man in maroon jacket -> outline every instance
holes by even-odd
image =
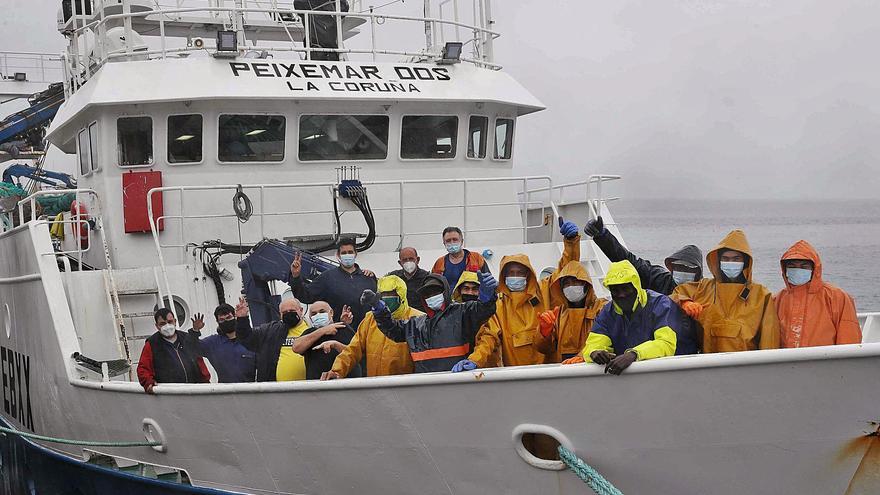
[[[197,346],[187,334],[178,330],[174,315],[169,309],[164,307],[157,310],[154,316],[155,325],[158,331],[148,338],[142,351],[137,370],[138,380],[147,393],[153,393],[153,387],[159,383],[209,383],[210,375],[202,357],[197,353]]]

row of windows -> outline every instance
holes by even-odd
[[[298,155],[300,161],[355,160],[382,160],[388,157],[390,117],[384,115],[302,115],[299,126]],[[286,117],[279,115],[224,115],[218,119],[218,158],[220,162],[279,162],[285,158]],[[456,157],[459,119],[455,116],[404,116],[402,122],[400,159],[447,159]],[[118,163],[122,166],[150,165],[153,161],[152,117],[142,116],[117,118]],[[203,159],[203,117],[197,114],[168,116],[167,155],[168,163],[198,163]],[[484,116],[470,116],[469,123],[467,158],[486,159],[490,133],[489,118]],[[494,148],[493,157],[498,160],[511,159],[514,119],[498,118],[495,122]],[[89,168],[83,168],[84,175]]]

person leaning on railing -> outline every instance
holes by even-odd
[[[154,315],[154,320],[157,331],[147,339],[139,359],[137,374],[140,383],[148,394],[152,394],[155,386],[161,383],[209,383],[210,375],[202,357],[198,353],[197,346],[187,334],[178,330],[174,314],[170,309],[163,307],[157,310]]]

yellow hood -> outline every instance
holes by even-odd
[[[403,317],[409,313],[409,307],[407,301],[407,287],[405,282],[400,277],[393,275],[388,275],[378,279],[377,287],[379,292],[395,291],[398,295],[400,299],[400,305],[392,314],[392,318],[397,319],[403,319]]]
[[[732,249],[743,253],[747,256],[746,266],[744,267],[743,274],[749,284],[752,280],[753,256],[745,234],[742,230],[734,230],[729,233],[718,245],[708,252],[706,259],[709,269],[716,280],[722,281],[719,259],[719,251],[726,250]]]
[[[606,288],[612,285],[620,285],[629,283],[635,287],[638,295],[635,305],[632,309],[634,312],[638,306],[644,307],[647,303],[647,292],[642,288],[639,275],[635,267],[627,260],[615,262],[610,265],[603,283]],[[613,301],[613,307],[616,313],[623,314],[621,308]]]
[[[527,294],[532,298],[541,296],[538,280],[534,268],[533,268],[527,255],[523,254],[516,254],[503,257],[500,264],[500,277],[498,288],[498,292],[507,296],[511,296],[512,292],[507,287],[504,280],[505,274],[505,269],[508,264],[514,262],[524,265],[528,269],[529,273],[527,277],[527,283],[525,291],[523,293]]]
[[[456,302],[461,302],[461,297],[460,288],[463,283],[474,283],[480,286],[480,282],[476,272],[466,270],[462,274],[457,283],[452,293],[452,300]]]

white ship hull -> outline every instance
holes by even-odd
[[[679,494],[684,493],[877,493],[880,489],[880,448],[876,434],[880,411],[880,344],[679,357],[634,364],[622,377],[603,375],[599,366],[544,366],[322,382],[192,385],[160,385],[156,396],[147,396],[136,383],[82,380],[70,357],[79,345],[45,225],[33,223],[1,235],[0,312],[9,333],[0,331],[0,344],[4,349],[4,421],[19,429],[57,437],[114,441],[142,439],[142,420],[150,418],[163,430],[166,453],[144,447],[121,449],[76,447],[39,443],[78,462],[95,452],[186,471],[193,486],[245,493],[364,494],[584,493],[586,487],[570,471],[536,469],[518,455],[513,432],[527,424],[553,428],[559,438],[625,493]],[[15,395],[15,415],[7,404]]]

